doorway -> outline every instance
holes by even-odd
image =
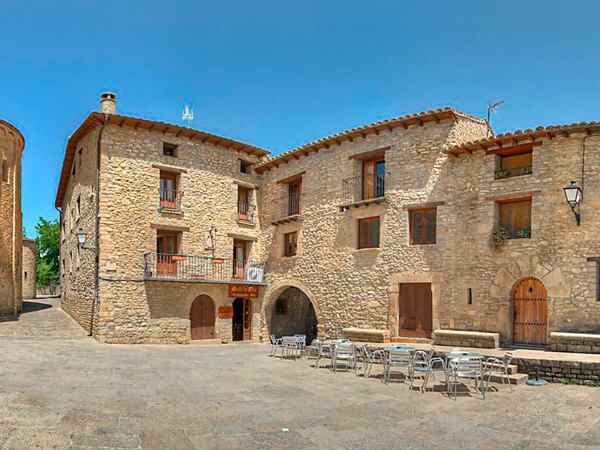
[[[432,328],[432,292],[430,283],[401,283],[399,286],[399,336],[425,338],[431,338]]]
[[[246,341],[251,339],[251,322],[252,318],[251,305],[251,299],[237,298],[233,302],[233,313],[232,328],[233,341]]]
[[[532,277],[528,277],[520,280],[515,286],[513,290],[512,300],[513,310],[513,344],[517,345],[534,346],[543,346],[546,344],[547,324],[547,292],[542,282],[536,278]]]
[[[175,257],[179,252],[180,232],[178,232],[167,230],[157,230],[157,271],[159,275],[168,276],[176,276],[177,272],[177,262]]]
[[[243,240],[234,239],[233,256],[233,279],[245,279],[245,270],[246,262],[248,251],[248,242]]]
[[[215,306],[213,301],[208,295],[200,295],[193,301],[190,312],[191,330],[191,336],[192,340],[210,339],[214,339],[215,329]]]

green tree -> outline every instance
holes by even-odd
[[[42,287],[57,284],[59,277],[59,252],[60,226],[58,220],[47,220],[40,216],[36,225],[37,237],[37,253],[36,258],[37,286]]]

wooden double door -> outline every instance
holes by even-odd
[[[200,295],[193,301],[190,312],[191,330],[191,336],[192,340],[211,339],[215,339],[215,305],[212,299],[206,295]]]
[[[400,283],[399,288],[399,336],[425,338],[430,338],[432,331],[432,292],[430,283]]]
[[[533,277],[529,277],[521,280],[516,284],[513,290],[512,300],[513,316],[513,344],[517,345],[532,346],[543,346],[546,344],[547,328],[547,292],[541,281]]]

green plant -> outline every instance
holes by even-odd
[[[37,287],[43,287],[52,285],[57,283],[59,278],[59,250],[60,228],[58,221],[54,220],[47,220],[41,217],[36,225],[36,229],[38,236],[36,240],[37,242],[36,268],[37,276]]]
[[[575,381],[571,379],[567,379],[563,381],[563,384],[568,385],[575,385],[579,384]]]
[[[499,225],[495,225],[492,231],[490,239],[491,246],[499,250],[505,244],[508,239],[510,239],[510,235],[508,231],[503,227]]]
[[[531,229],[525,227],[520,229],[517,232],[517,237],[522,238],[530,238],[531,236]]]
[[[510,171],[505,169],[500,169],[495,172],[495,179],[499,179],[508,178],[510,175]]]

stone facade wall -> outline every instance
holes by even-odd
[[[518,373],[525,373],[529,375],[530,379],[535,379],[536,374],[539,374],[539,378],[549,382],[566,383],[600,386],[600,363],[596,362],[582,361],[556,360],[513,358],[512,363],[518,365]]]
[[[71,175],[62,204],[60,221],[61,229],[60,263],[61,273],[60,277],[61,301],[62,308],[78,323],[89,332],[92,328],[93,312],[95,292],[96,256],[95,250],[96,245],[97,157],[97,143],[101,127],[97,126],[76,143],[75,170],[75,175],[71,166]],[[86,242],[83,249],[79,244],[76,234],[80,228],[87,233]]]
[[[385,131],[341,143],[289,162],[264,173],[261,185],[261,226],[263,254],[267,255],[267,274],[270,284],[266,294],[266,301],[271,308],[285,280],[292,280],[303,285],[312,292],[319,309],[318,320],[324,335],[341,336],[342,328],[368,328],[390,330],[393,336],[397,334],[397,321],[391,310],[394,306],[390,300],[397,292],[396,274],[401,274],[406,282],[421,282],[424,276],[428,280],[443,269],[445,260],[442,254],[446,242],[452,237],[443,226],[438,225],[438,245],[409,246],[408,225],[408,207],[449,200],[441,176],[448,160],[445,149],[461,141],[461,133],[468,139],[485,137],[487,128],[484,124],[467,119],[457,121],[443,120],[437,124],[433,122]],[[351,157],[385,148],[386,175],[385,186],[386,202],[340,211],[343,200],[343,180],[361,174],[361,161]],[[302,190],[299,220],[274,226],[269,219],[277,215],[277,199],[285,194],[285,185],[279,182],[302,172]],[[381,223],[381,248],[357,249],[357,219],[379,215]],[[283,257],[283,234],[298,231],[298,251],[295,257]],[[438,224],[446,222],[445,210],[441,206],[438,210]]]
[[[21,198],[21,159],[24,146],[24,139],[20,132],[10,124],[0,120],[0,315],[7,314],[11,315],[20,312],[22,307],[22,223]]]
[[[23,277],[22,281],[23,285],[22,293],[22,297],[26,299],[32,299],[36,298],[36,260],[37,244],[34,240],[23,238],[22,257],[22,265]]]
[[[232,303],[233,299],[229,298],[226,285],[210,285],[206,283],[162,283],[144,280],[144,258],[147,253],[156,252],[157,229],[181,231],[180,253],[199,256],[212,256],[212,252],[205,249],[205,242],[211,227],[217,228],[214,257],[232,259],[234,239],[248,240],[250,250],[247,257],[251,260],[260,259],[257,245],[259,224],[250,225],[237,222],[237,197],[238,185],[257,186],[256,175],[240,173],[240,157],[258,162],[257,158],[221,146],[156,131],[109,125],[104,130],[102,145],[100,213],[100,302],[98,313],[97,339],[104,342],[156,342],[156,335],[171,337],[157,339],[163,342],[187,342],[189,338],[189,318],[191,302],[198,294],[208,293],[218,306]],[[159,211],[159,182],[161,169],[178,174],[178,187],[183,193],[183,213],[168,213]],[[165,142],[177,145],[177,157],[163,156],[162,147]],[[257,204],[256,190],[252,190],[250,203]],[[255,309],[260,311],[260,298],[252,301]],[[228,333],[220,338],[231,339],[231,326]],[[163,325],[174,331],[170,334],[162,329]]]
[[[520,278],[532,276],[541,280],[548,292],[548,331],[600,332],[600,303],[597,299],[596,263],[588,262],[586,258],[600,256],[600,242],[597,231],[600,224],[600,216],[596,212],[600,206],[600,136],[577,133],[543,140],[541,145],[533,147],[533,174],[510,178],[494,180],[495,156],[480,151],[450,159],[445,167],[444,176],[448,183],[445,207],[447,220],[437,225],[450,237],[443,255],[445,277],[442,299],[437,311],[441,328],[482,331],[500,332],[503,344],[512,341],[512,317],[511,296],[513,288]],[[489,243],[491,230],[498,219],[497,203],[493,199],[500,195],[533,192],[532,202],[531,239],[510,239],[502,249],[494,250]],[[563,188],[571,180],[577,180],[581,186],[582,154],[582,140],[585,136],[586,145],[584,195],[581,226],[577,228],[573,214],[565,199]],[[473,304],[467,304],[466,290],[470,287],[473,293]]]
[[[585,353],[600,353],[600,334],[569,333],[553,332],[550,335],[550,349],[553,351]]]

